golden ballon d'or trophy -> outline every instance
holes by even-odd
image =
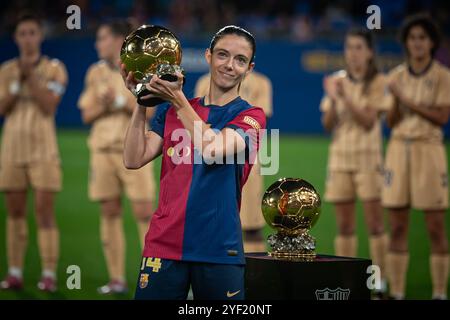
[[[134,90],[135,95],[139,104],[146,106],[155,106],[165,101],[157,97],[142,99],[141,98],[151,93],[145,86],[155,74],[163,80],[172,81],[177,81],[176,73],[180,72],[184,74],[184,70],[180,66],[182,58],[182,50],[180,42],[174,34],[166,28],[160,26],[150,25],[143,25],[126,37],[122,46],[120,56],[122,62],[125,66],[127,72],[132,72],[136,80],[139,82]]]
[[[313,260],[316,256],[315,250],[316,246],[316,239],[309,234],[309,230],[316,224],[321,212],[321,201],[320,196],[313,186],[305,180],[296,178],[282,178],[271,185],[264,194],[262,202],[262,210],[265,220],[269,226],[278,231],[267,238],[272,251],[268,254],[276,258],[303,260]]]
[[[267,237],[271,249],[269,253],[255,252],[246,254],[245,282],[245,299],[253,300],[369,300],[371,296],[371,289],[369,285],[368,269],[372,264],[370,259],[316,254],[316,240],[308,233],[317,222],[321,214],[321,199],[319,194],[312,185],[303,179],[293,178],[282,178],[271,185],[265,192],[262,202],[262,210],[266,223],[278,232]]]

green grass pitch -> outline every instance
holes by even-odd
[[[108,278],[99,237],[99,206],[87,199],[87,188],[89,153],[86,145],[87,131],[78,130],[60,130],[58,136],[63,164],[64,178],[63,191],[57,196],[56,207],[57,221],[60,228],[61,252],[58,271],[59,291],[54,294],[43,294],[35,287],[41,272],[36,240],[35,218],[33,212],[32,196],[30,193],[28,204],[29,240],[24,273],[25,283],[25,290],[19,293],[0,291],[0,299],[132,299],[140,262],[140,251],[137,230],[128,201],[124,200],[124,220],[127,244],[126,260],[127,278],[130,288],[129,295],[104,297],[96,294],[96,288],[106,283]],[[276,176],[265,176],[266,187],[281,177],[301,177],[312,183],[323,195],[326,171],[327,151],[329,139],[325,137],[299,136],[282,136],[280,140],[280,167]],[[410,265],[408,273],[407,299],[429,299],[431,294],[428,257],[429,245],[424,223],[423,213],[412,211],[410,223]],[[322,215],[311,233],[317,238],[318,253],[333,254],[333,240],[336,230],[333,208],[327,203],[323,203]],[[5,237],[6,210],[3,197],[0,197],[0,277],[4,277],[7,271]],[[359,240],[358,256],[368,258],[368,247],[367,234],[359,202],[357,227]],[[81,269],[81,290],[70,290],[66,288],[67,275],[66,270],[69,265],[78,265]],[[159,180],[160,161],[158,158],[155,168],[155,177]],[[267,236],[271,231],[267,228],[265,232]],[[447,155],[450,147],[447,142]],[[447,218],[447,230],[450,224]]]

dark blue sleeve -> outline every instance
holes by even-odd
[[[163,138],[164,138],[164,134],[165,122],[167,112],[170,107],[170,104],[161,104],[156,107],[157,109],[153,117],[151,122],[151,126],[150,130],[153,131]]]

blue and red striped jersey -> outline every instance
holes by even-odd
[[[244,161],[237,161],[208,164],[194,148],[192,141],[188,138],[188,143],[181,143],[183,139],[180,130],[187,132],[177,115],[175,108],[167,104],[159,106],[152,121],[151,130],[163,138],[159,201],[157,209],[154,213],[146,236],[143,256],[176,260],[231,264],[245,264],[242,240],[242,234],[239,213],[242,188],[248,177],[256,152],[259,148],[260,140],[259,130],[265,128],[266,124],[265,114],[261,108],[252,106],[238,97],[224,106],[204,105],[204,98],[196,98],[189,101],[193,108],[200,118],[216,130],[231,128],[238,131],[246,142]],[[184,158],[191,161],[179,161]],[[236,161],[239,155],[234,155]]]

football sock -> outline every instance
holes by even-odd
[[[399,299],[403,299],[405,295],[406,280],[409,258],[409,253],[407,252],[402,253],[396,252],[389,252],[387,256],[387,272],[390,288],[390,295],[395,298]]]
[[[430,257],[430,268],[432,281],[433,291],[433,298],[439,298],[446,297],[447,293],[447,287],[449,271],[449,254],[432,254]]]
[[[50,270],[43,270],[42,275],[43,277],[56,279],[56,273],[54,271]]]
[[[23,274],[22,269],[15,267],[10,267],[8,270],[8,274],[17,278],[22,278],[23,276]]]
[[[337,235],[334,242],[335,250],[335,254],[338,256],[351,257],[355,257],[357,253],[357,247],[358,243],[355,235],[346,236],[348,235]]]
[[[104,254],[110,279],[113,280],[124,281],[125,277],[125,242],[123,229],[122,216],[106,217],[102,216],[101,221],[101,237]]]
[[[371,255],[372,263],[373,265],[377,265],[380,269],[381,273],[381,279],[386,279],[386,257],[388,245],[388,236],[384,233],[378,235],[373,235],[369,237],[370,257]]]
[[[59,255],[59,232],[56,227],[46,228],[38,227],[38,244],[41,260],[41,265],[43,270],[47,272],[51,272],[55,273],[56,271]]]
[[[26,248],[27,244],[28,236],[27,222],[25,217],[15,218],[8,216],[7,221],[7,250],[8,264],[10,269],[21,270],[23,269]]]

